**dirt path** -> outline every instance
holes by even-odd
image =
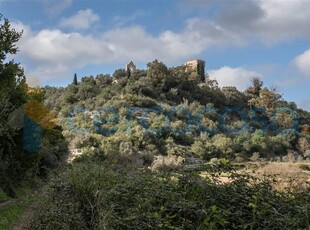
[[[30,205],[20,218],[18,222],[13,228],[13,230],[26,230],[30,229],[30,225],[34,217],[35,213],[36,206],[37,205],[33,204],[31,205]]]
[[[18,199],[13,199],[0,203],[0,208],[2,208],[12,204],[16,202]]]
[[[15,223],[16,223],[12,229],[15,230],[26,230],[31,229],[30,226],[31,223],[34,218],[35,215],[35,211],[37,207],[37,203],[36,202],[32,202],[32,204],[28,204],[26,208],[23,212],[18,218]],[[23,199],[29,199],[24,197],[23,198],[17,199],[13,199],[0,203],[0,209],[8,207],[8,208],[12,205],[17,204],[15,203],[22,202],[20,203],[27,202]]]

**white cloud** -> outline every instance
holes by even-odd
[[[31,27],[18,23],[11,24],[18,30],[24,30],[24,34],[19,44],[21,56],[31,65],[25,67],[27,75],[35,76],[41,79],[46,79],[51,77],[60,79],[77,68],[94,64],[119,63],[123,63],[129,60],[146,63],[157,58],[167,63],[175,61],[182,63],[185,59],[198,54],[205,48],[215,44],[220,44],[220,40],[217,36],[209,37],[205,36],[206,31],[200,31],[199,24],[201,24],[199,19],[193,19],[188,21],[186,27],[178,33],[170,31],[165,31],[157,36],[153,36],[147,32],[141,26],[134,26],[126,28],[120,28],[108,30],[96,35],[90,34],[72,33],[66,33],[58,29],[45,29],[38,31],[33,31]],[[225,33],[219,29],[217,32],[220,34]],[[214,30],[210,24],[209,30]]]
[[[226,35],[230,35],[233,39],[234,44],[246,44],[259,41],[267,44],[271,44],[285,41],[296,38],[310,38],[310,32],[309,22],[310,14],[310,0],[267,0],[229,1],[219,1],[207,0],[203,2],[199,1],[193,2],[193,7],[187,7],[187,9],[197,12],[197,6],[200,10],[204,8],[207,15],[211,15],[207,18],[200,18],[201,21],[205,21],[212,22],[207,25],[200,25],[203,32],[203,27],[208,28],[211,24],[213,28],[220,28],[224,31]],[[209,36],[214,36],[218,34],[211,30],[206,30],[209,32]],[[214,13],[210,14],[210,9]]]
[[[73,2],[73,0],[43,0],[44,8],[47,13],[52,16],[56,16],[63,12],[63,11],[71,6]]]
[[[100,62],[103,57],[111,55],[111,50],[106,43],[99,41],[101,40],[90,35],[82,35],[78,33],[65,33],[59,30],[42,30],[37,33],[31,32],[29,36],[21,40],[21,49],[23,53],[27,55],[34,60],[43,63],[52,65],[60,63],[67,64],[74,64],[78,66],[88,62],[92,63],[95,62]]]
[[[89,29],[94,23],[99,22],[100,18],[99,15],[95,14],[91,9],[84,9],[86,10],[81,10],[75,15],[71,17],[62,19],[60,22],[60,26],[63,27],[71,28],[76,29]]]
[[[258,24],[260,28],[261,36],[268,40],[272,42],[280,41],[288,39],[301,37],[305,37],[309,38],[310,29],[309,25],[308,20],[310,16],[310,1],[306,0],[301,0],[295,1],[291,0],[274,0],[270,1],[260,0],[260,6],[264,13],[264,16],[258,20]]]
[[[310,76],[310,49],[308,49],[302,54],[296,57],[294,61],[296,65],[299,70],[300,71],[305,74],[305,75]]]
[[[310,37],[310,28],[307,20],[310,16],[310,1],[306,0],[294,1],[264,0],[250,0],[246,3],[239,1],[225,1],[225,7],[219,7],[212,18],[204,18],[200,17],[190,18],[185,22],[184,28],[178,31],[174,30],[166,30],[156,35],[149,33],[141,26],[134,25],[129,27],[114,28],[106,31],[91,33],[66,33],[60,29],[45,29],[35,32],[31,27],[15,22],[16,27],[24,29],[23,37],[19,44],[21,54],[29,64],[26,68],[26,74],[36,76],[41,79],[49,77],[62,78],[77,68],[95,64],[124,63],[129,60],[146,63],[157,58],[166,63],[181,63],[185,60],[199,56],[202,52],[211,47],[217,47],[221,48],[226,45],[243,45],[258,41],[266,43],[280,42],[286,39]],[[250,78],[260,74],[240,68],[224,67],[213,72],[220,84],[235,84],[240,89],[244,89]],[[90,9],[86,9],[69,18],[62,19],[60,23],[61,28],[68,27],[78,30],[90,28],[95,23],[100,21],[99,16]],[[300,70],[310,75],[309,65],[310,51],[296,57],[296,64]],[[136,17],[141,16],[141,12],[128,18],[121,18],[117,19],[121,26],[131,21]],[[228,76],[230,80],[222,79],[218,73]],[[206,6],[215,5],[214,1],[210,1]],[[71,4],[73,0],[66,0],[67,4]]]
[[[240,67],[236,68],[233,68],[225,66],[221,68],[216,70],[212,70],[208,72],[210,76],[210,79],[214,80],[218,80],[217,81],[220,87],[227,86],[235,86],[238,90],[243,91],[250,85],[250,81],[254,78],[252,77],[258,77],[262,78],[262,76],[258,73],[254,71],[250,71]]]

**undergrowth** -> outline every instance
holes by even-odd
[[[202,178],[197,171],[186,171],[152,172],[147,169],[130,166],[125,167],[82,161],[73,165],[53,178],[43,195],[36,219],[32,224],[32,229],[282,229],[309,229],[310,201],[310,191],[290,192],[280,192],[273,189],[269,180],[260,180],[247,176],[243,176],[232,173],[231,183],[221,183],[215,180]],[[214,167],[210,172],[215,176]]]

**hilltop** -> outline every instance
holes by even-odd
[[[197,68],[189,68],[185,65],[169,68],[160,61],[156,60],[147,64],[148,70],[124,69],[117,69],[112,76],[101,74],[83,77],[80,82],[76,81],[64,88],[45,87],[46,96],[45,105],[50,109],[57,113],[66,138],[70,140],[71,148],[78,149],[82,152],[105,156],[110,155],[129,155],[136,160],[141,158],[145,164],[151,164],[157,155],[180,157],[179,160],[190,156],[207,160],[224,158],[233,162],[252,161],[297,161],[309,160],[310,155],[310,125],[310,113],[298,108],[295,103],[285,101],[278,91],[263,86],[263,82],[259,78],[254,78],[251,86],[243,92],[238,91],[235,87],[226,87],[220,88],[215,80],[209,80],[207,73],[203,79]]]

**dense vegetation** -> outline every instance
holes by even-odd
[[[147,64],[148,69],[127,72],[122,69],[115,70],[113,76],[100,74],[95,77],[83,77],[79,82],[76,74],[71,85],[63,88],[50,87],[32,88],[26,84],[23,70],[20,65],[8,59],[8,55],[14,55],[18,50],[15,44],[22,35],[11,28],[8,20],[4,19],[0,30],[0,202],[16,195],[16,189],[34,182],[38,178],[45,178],[46,185],[41,190],[36,212],[30,229],[306,229],[310,227],[309,188],[299,191],[288,190],[280,191],[274,189],[271,180],[259,180],[249,176],[239,175],[234,172],[231,162],[252,161],[307,161],[310,156],[310,113],[297,108],[295,104],[284,101],[276,90],[265,88],[259,79],[253,79],[252,85],[243,93],[232,87],[219,88],[217,82],[202,78],[195,70],[187,70],[184,66],[169,68],[157,60]],[[223,172],[231,177],[228,183],[222,183],[219,177]],[[67,154],[80,156],[71,159],[65,165]]]
[[[45,177],[48,169],[57,167],[63,162],[67,153],[67,144],[62,134],[62,130],[60,126],[56,126],[52,119],[57,117],[42,104],[45,98],[44,89],[36,88],[30,88],[26,83],[24,73],[22,67],[13,60],[8,60],[8,55],[14,55],[18,50],[16,43],[20,38],[22,34],[17,32],[11,28],[9,21],[0,15],[0,53],[0,141],[0,193],[4,191],[8,195],[12,197],[17,197],[16,190],[19,186],[32,183],[34,178],[41,177]]]
[[[297,108],[295,104],[284,101],[276,90],[265,88],[259,79],[253,79],[252,85],[243,93],[232,87],[219,88],[216,81],[201,82],[196,71],[185,71],[184,67],[168,68],[162,63],[156,60],[147,64],[149,70],[137,70],[128,74],[122,69],[116,70],[112,76],[100,74],[95,77],[83,77],[79,83],[75,75],[73,83],[64,88],[45,87],[47,97],[45,101],[46,106],[55,111],[64,130],[63,134],[70,142],[70,149],[84,153],[65,170],[54,178],[44,194],[39,215],[33,223],[33,228],[44,229],[64,228],[89,229],[309,229],[309,188],[304,190],[276,190],[272,185],[272,179],[259,180],[249,176],[242,176],[234,173],[229,162],[254,161],[308,161],[310,156],[309,133],[310,113]],[[218,175],[227,170],[231,178],[228,183],[222,183]],[[212,163],[206,166],[196,167],[197,157]],[[207,173],[207,178],[201,177],[201,172]],[[189,167],[192,162],[195,166]]]
[[[47,97],[45,102],[47,107],[59,114],[60,123],[64,129],[64,135],[71,143],[71,147],[104,156],[122,154],[126,152],[144,159],[145,163],[151,163],[154,155],[173,155],[185,157],[189,154],[193,154],[207,160],[214,158],[224,158],[234,161],[254,160],[263,159],[279,161],[288,159],[301,160],[309,159],[309,135],[310,113],[298,108],[294,103],[284,101],[281,96],[276,90],[263,87],[263,82],[256,78],[245,92],[238,91],[235,87],[218,87],[217,82],[209,80],[202,83],[196,71],[186,71],[184,67],[167,68],[163,63],[156,60],[147,64],[148,69],[133,71],[129,77],[123,69],[116,70],[112,76],[100,74],[95,77],[83,77],[79,83],[76,78],[73,83],[64,88],[45,87]]]
[[[309,191],[302,191],[293,193],[279,192],[273,189],[269,180],[260,181],[250,177],[231,174],[232,183],[217,183],[218,170],[216,166],[200,169],[209,172],[210,177],[202,178],[199,174],[200,170],[171,172],[162,171],[158,172],[150,172],[149,170],[133,166],[121,167],[110,162],[103,163],[97,159],[88,160],[84,158],[56,177],[45,192],[36,221],[32,225],[33,229],[194,229],[307,229],[310,225],[308,214],[310,197]]]

